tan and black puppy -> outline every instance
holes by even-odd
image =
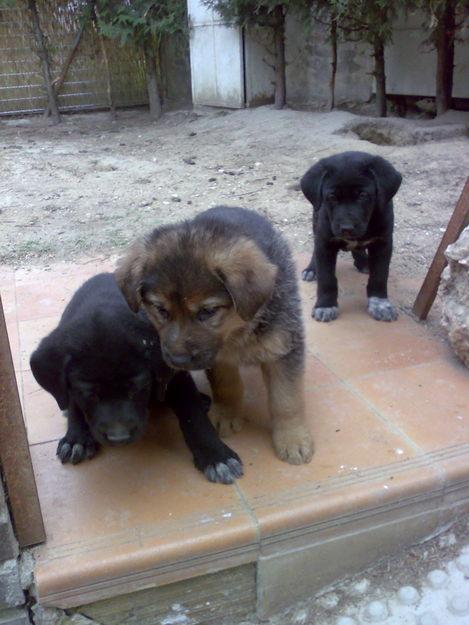
[[[270,412],[272,420],[274,446],[279,458],[293,464],[310,462],[313,451],[311,437],[305,422],[303,381],[304,359],[304,334],[295,268],[287,243],[265,218],[254,212],[240,208],[220,206],[203,212],[193,220],[159,228],[135,243],[117,269],[116,278],[131,308],[135,311],[142,306],[159,333],[163,357],[170,367],[185,370],[206,370],[212,388],[213,398],[211,417],[223,436],[241,428],[243,390],[238,368],[243,364],[260,364],[267,388]]]

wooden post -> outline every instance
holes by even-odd
[[[21,547],[25,547],[45,541],[45,534],[26,433],[19,396],[3,310],[2,302],[0,297],[0,452],[0,460],[11,510],[13,523],[18,541]]]
[[[456,241],[462,231],[469,223],[469,177],[468,177],[454,211],[449,221],[445,232],[419,292],[413,306],[413,313],[421,320],[425,320],[435,299],[438,290],[441,274],[447,263],[444,253],[448,246]]]

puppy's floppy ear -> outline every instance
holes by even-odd
[[[379,156],[374,156],[369,164],[369,168],[374,178],[376,183],[381,206],[383,207],[388,204],[397,192],[402,182],[402,175],[386,160]]]
[[[307,198],[316,210],[319,209],[322,202],[322,188],[324,179],[327,173],[327,169],[324,165],[323,161],[319,161],[305,173],[300,182],[301,189],[306,198]]]
[[[53,395],[59,406],[60,410],[65,410],[68,406],[69,402],[69,398],[67,382],[67,368],[71,359],[70,355],[67,355],[63,347],[63,338],[58,330],[54,330],[51,334],[41,341],[40,345],[32,354],[30,360],[31,371],[39,385]]]
[[[236,240],[225,248],[211,251],[211,269],[222,282],[232,299],[239,316],[245,321],[252,319],[259,309],[272,295],[278,270],[277,266],[271,263],[259,247],[249,239],[242,238]]]
[[[119,262],[114,274],[118,285],[132,311],[136,312],[140,309],[141,299],[140,290],[145,264],[147,257],[147,249],[144,239],[139,239],[130,247],[127,253]]]

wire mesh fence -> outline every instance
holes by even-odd
[[[25,0],[17,0],[13,6],[0,6],[0,115],[28,113],[44,111],[47,106],[47,99],[29,14]],[[106,107],[108,103],[105,61],[100,41],[94,26],[91,22],[86,26],[79,47],[60,90],[58,99],[60,111],[92,109]],[[58,0],[37,0],[41,24],[49,51],[53,78],[58,77],[80,27],[80,3],[74,0],[65,3]],[[131,45],[122,46],[111,40],[104,40],[110,68],[113,96],[116,106],[121,107],[147,104],[148,99],[146,90],[144,62],[140,50]]]

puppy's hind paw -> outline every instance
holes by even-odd
[[[99,448],[99,446],[89,433],[80,440],[76,440],[68,434],[59,441],[56,453],[62,464],[70,463],[73,464],[77,464],[86,459],[92,459],[96,454]]]
[[[338,317],[338,309],[337,305],[332,307],[315,307],[312,312],[312,317],[317,321],[324,322],[328,322],[334,320]]]
[[[307,267],[307,268],[303,270],[301,275],[303,281],[311,282],[315,280],[316,278],[316,272],[314,268]]]
[[[368,298],[368,312],[375,320],[388,322],[397,320],[398,316],[398,313],[396,309],[390,302],[387,298],[380,298],[373,296]]]

